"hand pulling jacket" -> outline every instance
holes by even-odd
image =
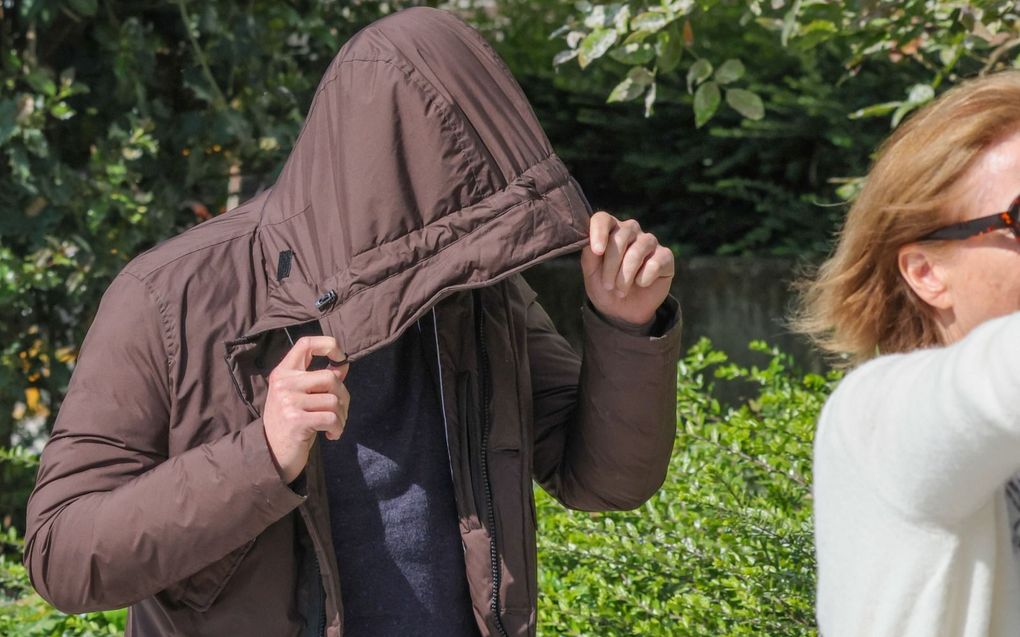
[[[420,317],[434,308],[441,401],[472,606],[482,635],[534,635],[537,590],[533,479],[568,507],[590,511],[638,507],[662,485],[675,434],[675,367],[679,349],[678,307],[671,297],[660,310],[672,317],[662,337],[642,337],[618,330],[586,308],[583,363],[555,330],[519,272],[535,263],[579,249],[586,240],[590,206],[550,145],[517,83],[482,37],[449,13],[419,7],[369,25],[344,46],[321,80],[304,127],[276,184],[239,207],[170,239],[132,260],[110,285],[85,340],[29,500],[25,561],[34,585],[45,598],[67,613],[129,606],[129,636],[343,635],[340,586],[354,586],[334,557],[318,444],[313,448],[302,490],[284,485],[270,455],[261,419],[269,374],[290,347],[283,329],[315,322],[356,360],[394,340]]]

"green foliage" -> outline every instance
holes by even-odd
[[[916,0],[856,3],[815,0],[633,0],[629,2],[578,2],[552,34],[557,47],[547,58],[561,71],[554,83],[569,89],[559,108],[575,113],[579,126],[549,133],[596,205],[639,218],[643,225],[668,238],[682,254],[769,254],[817,259],[828,253],[846,202],[859,190],[872,153],[889,129],[948,86],[972,75],[1017,66],[1020,37],[1020,15],[1014,3]],[[611,45],[598,58],[588,55],[584,69],[572,63],[582,42],[597,29]],[[637,73],[652,81],[634,82]],[[642,126],[641,113],[653,121]]]
[[[723,15],[749,33],[765,32],[775,36],[775,45],[812,53],[834,46],[842,52],[842,81],[857,73],[864,64],[876,60],[913,63],[923,67],[928,75],[926,82],[909,87],[906,96],[854,111],[858,118],[891,114],[894,128],[906,114],[934,98],[934,90],[946,79],[952,80],[961,61],[968,69],[984,72],[1016,64],[1009,57],[1020,44],[1020,15],[1014,3],[916,0],[857,3],[816,0],[754,0],[728,3],[722,0],[639,0],[625,3],[595,4],[583,0],[555,34],[564,38],[568,48],[553,59],[559,65],[576,58],[583,69],[605,55],[627,65],[644,69],[653,76],[675,72],[682,54],[681,45],[691,52],[687,77],[688,91],[713,76],[710,60],[732,51],[732,40],[715,38],[716,19]],[[742,79],[744,67],[740,59],[728,59],[716,72],[714,83],[694,94],[694,109],[698,128],[712,118],[721,100],[715,98],[722,87]],[[764,104],[758,94],[745,87],[726,88],[726,102],[746,119],[756,120],[764,117]],[[654,81],[646,84],[646,114],[650,114],[656,91]],[[617,95],[616,102],[639,98],[645,91],[632,90]],[[645,41],[654,38],[657,43],[654,56]]]
[[[597,514],[566,511],[543,493],[537,493],[540,530],[540,635],[768,635],[778,637],[815,635],[814,603],[814,559],[811,520],[811,447],[816,417],[838,376],[799,375],[788,357],[760,343],[751,344],[754,350],[768,355],[768,363],[762,368],[737,366],[703,340],[693,347],[681,363],[678,390],[678,434],[668,476],[661,490],[647,504],[632,512]],[[712,397],[710,376],[725,382],[738,382],[754,389],[752,398],[735,408],[724,408]]]

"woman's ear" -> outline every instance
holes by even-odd
[[[939,310],[951,310],[953,306],[952,296],[947,279],[943,256],[931,247],[917,242],[900,247],[898,254],[898,265],[901,275],[909,286],[919,298],[933,308]]]

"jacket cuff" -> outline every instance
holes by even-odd
[[[241,434],[241,445],[246,476],[249,482],[260,497],[260,504],[267,516],[274,520],[285,515],[302,503],[306,498],[292,490],[283,480],[277,468],[264,431],[263,420],[259,418],[248,424]]]
[[[671,344],[678,344],[681,330],[681,313],[679,303],[675,297],[669,294],[656,311],[655,315],[651,321],[644,325],[634,324],[609,318],[600,313],[588,299],[582,307],[582,313],[586,328],[590,330],[609,330],[619,332],[638,339],[646,339],[656,341],[665,339]]]

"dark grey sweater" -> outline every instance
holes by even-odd
[[[342,586],[346,637],[381,637],[404,635],[447,637],[479,637],[469,598],[439,394],[433,376],[437,361],[430,314],[392,344],[352,364],[345,383],[352,398],[345,431],[338,441],[321,440],[334,544]]]

